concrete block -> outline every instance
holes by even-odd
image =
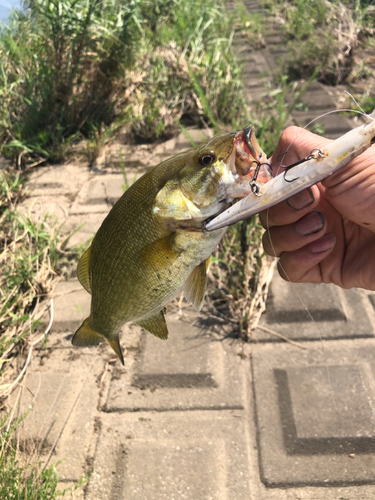
[[[374,327],[369,317],[361,295],[356,289],[348,290],[343,290],[334,285],[318,284],[296,284],[285,281],[276,273],[272,280],[265,313],[261,319],[260,324],[278,333],[295,340],[311,340],[370,337],[374,337]],[[260,329],[256,329],[253,337],[254,341],[281,341],[277,337]]]
[[[319,111],[326,112],[324,111],[334,110],[336,107],[336,103],[333,98],[328,93],[324,88],[318,90],[314,89],[310,91],[309,87],[306,92],[302,95],[301,101],[307,104],[309,111],[316,111],[316,116],[319,116]],[[338,114],[338,117],[343,116]]]
[[[77,329],[90,312],[91,295],[82,287],[78,280],[72,281],[60,281],[57,285],[54,292],[54,311],[53,332],[61,332],[70,331],[72,334]]]
[[[65,348],[54,348],[40,351],[23,383],[24,388],[19,407],[19,414],[24,413],[27,409],[33,408],[19,427],[19,437],[22,450],[29,454],[38,449],[41,462],[45,461],[54,443],[58,438],[57,445],[49,463],[54,464],[61,460],[61,464],[57,468],[60,479],[64,481],[76,481],[84,474],[88,472],[89,456],[93,457],[96,444],[97,428],[95,420],[100,388],[98,383],[104,370],[105,364],[107,360],[105,356],[92,363],[92,356],[88,349],[82,349],[78,355],[73,346]],[[16,403],[16,392],[11,399],[11,405]],[[68,341],[64,339],[59,345],[67,345]]]
[[[91,176],[86,165],[81,165],[78,167],[75,163],[68,164],[56,165],[45,167],[46,166],[37,168],[31,172],[27,186],[27,189],[31,197],[50,197],[64,195],[68,195],[72,196],[76,195],[84,183]],[[77,175],[77,167],[79,170],[79,175]]]
[[[346,117],[341,115],[331,114],[318,119],[314,124],[318,124],[322,126],[324,130],[324,136],[330,138],[334,135],[338,137],[338,136],[342,135],[352,129],[353,125],[351,121]],[[317,112],[311,111],[306,112],[302,111],[294,111],[292,115],[297,125],[301,127],[305,127],[309,123],[318,116]],[[334,109],[334,108],[326,110],[328,111]]]
[[[238,349],[227,342],[221,341],[207,328],[206,332],[192,322],[195,316],[189,316],[188,321],[179,320],[175,317],[166,315],[170,336],[168,341],[163,341],[146,332],[144,333],[141,352],[130,372],[116,365],[110,386],[107,400],[104,404],[104,410],[109,412],[122,411],[196,409],[243,408],[243,373],[245,361],[237,355]]]
[[[153,412],[119,415],[111,413],[102,425],[99,444],[94,463],[94,472],[88,488],[87,500],[141,500],[150,499],[219,500],[224,499],[249,500],[250,494],[246,444],[243,438],[245,430],[242,412],[235,411],[188,412],[158,413]]]
[[[87,248],[91,240],[99,228],[107,214],[102,212],[96,213],[91,213],[76,215],[70,215],[66,223],[62,228],[62,234],[66,237],[70,236],[67,246],[69,249],[79,245],[85,244]],[[108,205],[108,213],[110,209]]]
[[[124,183],[123,175],[119,174],[111,174],[96,176],[85,183],[76,198],[71,208],[70,213],[75,215],[79,214],[104,213],[108,213],[116,201],[125,192],[122,186]],[[129,180],[130,184],[133,179]]]
[[[47,222],[50,226],[55,225],[57,229],[67,218],[72,204],[72,199],[70,198],[69,193],[63,195],[63,189],[61,189],[59,194],[51,196],[33,196],[26,198],[18,208],[21,214],[27,217],[29,216],[34,223],[40,223],[48,216]]]
[[[355,341],[333,341],[324,345],[306,344],[306,351],[290,345],[280,345],[277,351],[269,345],[254,345],[252,355],[253,379],[256,409],[256,419],[259,436],[261,476],[263,482],[270,487],[288,487],[302,485],[343,486],[375,483],[374,469],[375,465],[375,421],[373,409],[375,402],[374,382],[375,372],[374,364],[375,340],[362,339]]]

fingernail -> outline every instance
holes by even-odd
[[[324,252],[330,249],[334,246],[336,242],[336,238],[333,234],[329,233],[328,233],[321,238],[314,242],[313,242],[308,245],[308,249],[313,253],[319,253]]]
[[[286,201],[289,207],[295,210],[299,210],[308,206],[312,204],[315,201],[311,188],[309,188],[293,196],[287,200]]]
[[[313,211],[305,216],[295,223],[294,227],[296,232],[301,236],[310,235],[318,232],[323,228],[325,224],[325,220],[323,214],[319,211]]]

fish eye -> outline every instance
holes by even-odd
[[[199,158],[199,163],[204,166],[208,166],[209,165],[215,161],[216,157],[214,153],[203,153]]]

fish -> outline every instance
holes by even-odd
[[[201,309],[206,289],[206,277],[211,255],[225,233],[226,228],[208,232],[204,230],[207,221],[226,209],[233,201],[249,194],[254,187],[254,182],[262,186],[272,179],[272,172],[265,153],[258,144],[253,126],[249,125],[242,130],[218,135],[203,144],[179,154],[162,162],[137,180],[122,196],[107,215],[89,247],[79,261],[77,272],[80,283],[91,295],[90,315],[85,319],[72,338],[72,344],[76,346],[91,346],[107,341],[124,365],[124,360],[119,340],[119,336],[122,326],[130,320],[161,339],[168,339],[168,330],[164,314],[166,306],[182,291],[197,310]]]
[[[221,229],[260,212],[279,203],[324,179],[348,163],[375,143],[375,109],[370,115],[363,115],[369,122],[351,130],[322,148],[317,147],[312,150],[309,156],[293,165],[286,167],[283,174],[275,176],[272,180],[257,187],[253,182],[253,192],[206,223],[205,230],[209,232]]]

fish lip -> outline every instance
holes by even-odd
[[[231,172],[237,180],[235,182],[242,184],[248,182],[254,182],[258,181],[262,184],[269,181],[272,176],[272,168],[269,162],[267,162],[267,156],[261,148],[256,138],[253,125],[250,124],[243,129],[236,132],[233,141],[233,148],[232,153],[229,158],[227,164]],[[255,189],[250,190],[254,192]],[[249,193],[244,193],[244,195]]]
[[[206,232],[206,225],[218,216],[225,211],[230,207],[232,203],[227,201],[225,198],[219,201],[221,202],[218,203],[222,203],[222,206],[219,211],[203,220],[203,226],[202,228],[203,232]]]

